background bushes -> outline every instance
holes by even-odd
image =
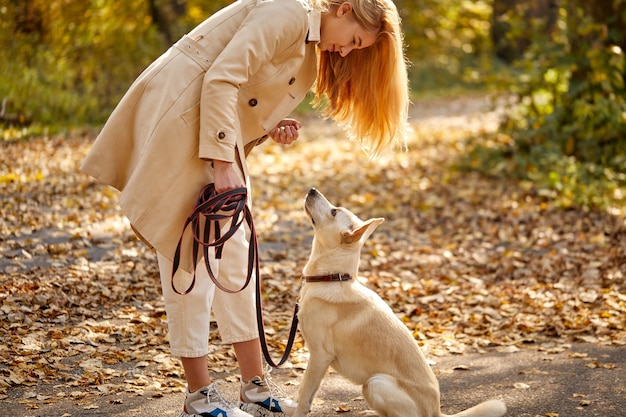
[[[626,0],[395,0],[403,19],[412,90],[415,98],[436,95],[453,96],[475,90],[505,95],[512,104],[495,139],[486,141],[479,138],[463,165],[495,175],[503,175],[531,182],[533,187],[551,198],[561,198],[564,205],[603,206],[624,194],[626,163],[626,101],[625,96]],[[125,91],[140,72],[182,35],[208,16],[227,4],[231,0],[0,0],[0,123],[5,140],[46,130],[57,130],[86,125],[97,126],[104,122]]]

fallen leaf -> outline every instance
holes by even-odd
[[[351,407],[350,407],[346,405],[341,405],[335,408],[335,410],[336,413],[346,413],[351,411]]]

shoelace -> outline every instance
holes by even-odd
[[[291,401],[288,396],[273,380],[270,375],[272,368],[268,365],[266,365],[264,373],[264,377],[258,382],[253,383],[255,386],[264,387],[267,389],[268,393],[269,403],[263,406],[265,407],[269,406],[269,410],[272,412],[277,412],[284,413],[282,407],[284,406],[283,401]]]
[[[210,402],[216,401],[226,405],[230,409],[235,408],[234,405],[223,397],[218,389],[218,385],[222,383],[221,381],[215,381],[208,387],[207,396]]]
[[[264,379],[267,385],[270,392],[270,397],[273,398],[287,398],[288,396],[273,380],[271,377],[271,373],[272,369],[270,366],[266,366],[264,377]],[[273,392],[277,392],[280,396],[280,397],[275,396],[274,397]]]

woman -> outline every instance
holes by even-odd
[[[185,221],[202,187],[211,182],[219,192],[249,185],[245,156],[269,136],[277,143],[289,144],[298,138],[300,122],[286,118],[316,82],[314,103],[340,124],[373,156],[404,142],[408,102],[407,78],[398,13],[391,0],[240,0],[209,17],[154,62],[135,81],[107,121],[80,169],[121,191],[120,204],[137,235],[156,249],[167,315],[171,353],[181,358],[188,386],[183,416],[267,416],[292,414],[296,403],[270,391],[263,370],[255,315],[254,284],[235,295],[215,290],[201,258],[197,265],[195,289],[185,296],[172,291],[172,259]],[[233,344],[241,372],[242,386],[238,410],[224,401],[211,380],[207,366],[209,320],[213,310],[223,342]],[[211,255],[210,263],[219,280],[227,287],[240,288],[247,274],[248,241],[243,228],[227,242],[219,261]],[[185,252],[175,279],[180,283],[194,274],[195,264]],[[183,249],[190,252],[191,238],[187,232],[183,237]]]

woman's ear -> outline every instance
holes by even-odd
[[[351,13],[353,9],[353,7],[351,3],[346,1],[339,5],[337,9],[336,15],[337,17],[341,17],[343,16]]]

